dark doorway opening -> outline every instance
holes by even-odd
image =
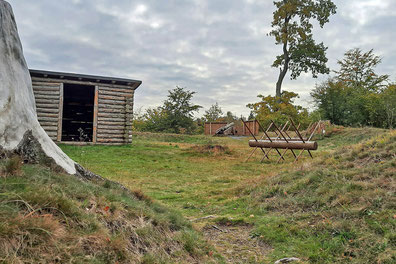
[[[62,141],[71,141],[92,142],[93,130],[94,102],[95,90],[95,86],[72,84],[64,84],[63,118],[62,123]]]

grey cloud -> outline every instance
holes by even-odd
[[[225,111],[231,110],[236,114],[249,114],[245,104],[257,101],[257,94],[273,94],[278,70],[270,67],[276,55],[281,51],[280,47],[274,45],[274,40],[266,35],[270,30],[273,8],[272,1],[244,0],[176,0],[162,1],[148,0],[144,1],[126,0],[57,0],[8,0],[13,5],[27,61],[30,67],[58,71],[66,71],[141,79],[143,83],[135,98],[137,108],[160,105],[167,95],[167,91],[178,85],[196,91],[195,102],[207,108],[217,100]],[[315,38],[328,46],[329,67],[337,69],[337,61],[347,49],[358,47],[368,50],[372,48],[384,58],[380,71],[395,76],[396,45],[391,45],[396,41],[396,37],[392,27],[396,22],[395,15],[396,5],[395,1],[389,0],[380,1],[336,0],[338,12],[324,28],[315,30]],[[308,106],[310,91],[316,83],[324,80],[326,75],[314,80],[310,75],[305,75],[294,81],[285,80],[284,89],[298,92],[301,97],[298,102]]]

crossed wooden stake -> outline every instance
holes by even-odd
[[[294,157],[296,163],[302,155],[306,150],[308,152],[311,158],[313,158],[311,150],[317,150],[317,143],[311,140],[316,131],[322,122],[320,121],[316,123],[311,123],[308,127],[303,137],[299,130],[300,126],[300,123],[297,127],[291,117],[284,125],[279,128],[272,119],[271,122],[266,131],[259,122],[255,120],[258,124],[260,129],[264,132],[263,136],[259,139],[256,137],[244,120],[241,119],[244,125],[252,136],[253,136],[254,140],[249,141],[249,146],[254,147],[254,150],[250,154],[246,160],[246,162],[251,158],[258,148],[260,148],[264,155],[260,162],[263,162],[266,157],[269,161],[270,159],[269,154],[274,148],[280,157],[277,161],[278,164],[281,160],[285,161],[285,157],[284,157],[288,150],[290,150]],[[293,139],[288,132],[291,127],[296,135]],[[276,137],[270,137],[269,132],[273,127]],[[295,151],[301,150],[298,156]],[[312,131],[309,137],[307,138],[309,131]],[[281,153],[279,149],[283,149],[285,150]],[[313,126],[316,128],[312,130]]]

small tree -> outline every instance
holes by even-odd
[[[208,110],[206,110],[204,115],[203,118],[205,121],[206,122],[214,122],[218,120],[223,114],[222,110],[218,104],[217,102],[211,106]]]
[[[385,90],[390,89],[387,85],[389,75],[380,75],[375,72],[375,68],[382,60],[373,54],[373,49],[367,52],[363,52],[359,49],[353,49],[346,52],[343,59],[338,61],[341,70],[335,72],[337,75],[317,86],[311,94],[324,117],[330,120],[333,124],[352,126],[362,126],[367,125],[379,127],[389,126],[389,121],[386,121],[388,112],[392,116],[392,112],[388,106],[387,109],[391,111],[386,111],[386,105],[390,106],[392,103],[385,104],[389,98],[392,98],[391,94],[385,95]]]
[[[169,91],[168,99],[164,103],[162,110],[165,112],[163,113],[166,117],[166,127],[170,130],[175,133],[180,133],[184,130],[188,133],[192,132],[194,128],[194,122],[193,120],[194,112],[197,112],[202,106],[192,104],[191,100],[195,92],[186,90],[180,87],[176,87],[175,89]]]
[[[321,28],[328,22],[331,15],[336,13],[336,5],[330,0],[278,0],[273,2],[277,8],[273,15],[272,30],[269,35],[274,36],[277,45],[282,45],[283,49],[282,54],[277,57],[272,66],[280,69],[278,80],[276,84],[276,96],[281,97],[281,89],[283,81],[289,69],[291,72],[291,79],[295,79],[303,72],[312,72],[313,77],[316,78],[318,74],[325,74],[330,72],[326,65],[327,61],[325,53],[327,49],[323,43],[316,44],[312,33],[313,26],[311,20],[316,18]]]
[[[358,48],[347,51],[344,55],[344,59],[337,61],[340,66],[340,71],[335,71],[337,79],[342,82],[351,87],[364,89],[367,90],[377,91],[385,86],[389,78],[389,75],[378,75],[374,70],[381,62],[381,58],[373,53],[373,49],[367,52],[364,52]]]
[[[330,120],[331,123],[336,124],[346,124],[345,115],[348,104],[347,92],[343,83],[338,81],[334,79],[328,79],[328,80],[316,86],[316,88],[311,92],[311,96],[312,96],[318,108],[323,119]]]
[[[391,129],[395,127],[394,126],[396,122],[396,86],[394,83],[393,85],[389,85],[386,89],[384,89],[381,95],[384,109],[386,116],[386,126]]]
[[[306,127],[309,122],[307,109],[300,106],[294,104],[294,99],[298,97],[298,94],[291,92],[284,91],[281,97],[268,96],[258,95],[261,101],[256,103],[248,104],[247,107],[251,109],[256,118],[263,123],[264,127],[265,126],[269,125],[270,121],[273,120],[277,123],[286,123],[290,117],[296,122],[301,124],[301,127]]]

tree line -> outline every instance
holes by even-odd
[[[265,125],[273,120],[279,123],[284,123],[291,117],[304,128],[311,122],[319,120],[329,120],[333,124],[347,126],[370,126],[384,128],[393,128],[396,123],[396,84],[390,81],[389,75],[380,75],[374,70],[381,62],[381,58],[375,55],[373,50],[365,52],[360,49],[356,48],[346,52],[342,59],[338,61],[339,70],[333,71],[333,75],[323,82],[316,85],[311,94],[315,108],[313,112],[295,103],[298,93],[283,91],[281,97],[268,95],[258,95],[259,101],[246,106],[252,111],[247,119],[257,119]],[[197,134],[203,133],[203,126],[205,122],[234,122],[239,118],[229,111],[225,113],[217,102],[206,110],[202,117],[197,118],[193,116],[203,107],[192,102],[195,92],[181,87],[177,87],[169,91],[167,98],[161,106],[147,109],[143,114],[136,114],[133,123],[134,129],[140,131]]]

